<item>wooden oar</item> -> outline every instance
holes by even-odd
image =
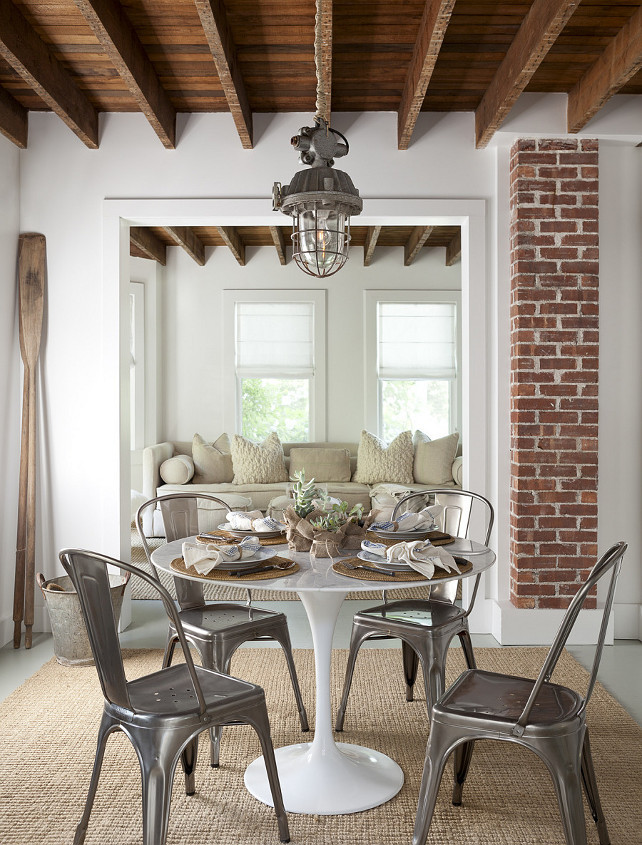
[[[16,563],[16,573],[14,593],[14,647],[19,647],[21,638],[21,624],[24,610],[25,634],[25,647],[30,648],[32,644],[32,630],[34,619],[35,569],[36,463],[36,371],[42,332],[46,263],[46,243],[44,235],[36,233],[26,233],[19,236],[19,327],[20,349],[24,367],[23,399]]]

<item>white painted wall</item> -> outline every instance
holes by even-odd
[[[243,151],[229,115],[181,115],[178,150],[164,150],[142,115],[102,115],[101,149],[88,151],[53,114],[30,114],[30,149],[21,152],[20,229],[42,231],[48,238],[49,306],[46,348],[42,359],[45,423],[42,448],[47,467],[41,492],[41,536],[38,565],[49,576],[57,569],[57,550],[66,545],[86,546],[117,554],[113,533],[100,528],[105,489],[116,483],[112,458],[118,434],[119,408],[106,404],[101,378],[114,345],[102,330],[105,316],[113,313],[112,303],[103,298],[102,269],[105,261],[118,261],[118,257],[102,256],[104,198],[146,198],[263,198],[268,210],[272,181],[287,182],[298,166],[288,140],[296,129],[310,122],[311,115],[255,115],[256,149]],[[507,498],[506,384],[500,379],[506,347],[505,211],[497,203],[504,202],[503,177],[495,168],[502,155],[497,149],[474,150],[473,116],[468,114],[421,115],[411,149],[397,152],[395,114],[337,114],[334,125],[350,138],[351,154],[341,166],[349,172],[365,199],[374,198],[483,198],[491,224],[486,245],[492,314],[488,335],[489,372],[474,374],[485,381],[495,409],[489,416],[494,427],[486,445],[488,464],[497,468],[491,491],[500,503]],[[634,197],[619,187],[626,173],[615,160],[603,170],[602,195],[617,208],[602,205],[603,219],[612,212],[626,218],[637,234],[640,228],[640,210]],[[624,442],[632,441],[639,430],[639,384],[632,378],[634,400],[619,406],[607,423]],[[542,99],[525,101],[510,129],[496,140],[500,147],[511,143],[511,133],[533,134],[529,111],[542,112]],[[606,308],[602,312],[603,349],[623,347],[622,321]],[[632,479],[630,498],[620,498],[622,525],[637,525],[642,500],[642,491]],[[396,271],[385,254],[370,269],[383,286],[406,285],[403,267]],[[601,234],[607,268],[620,243],[614,225]],[[361,428],[333,415],[327,435],[336,439]],[[218,410],[210,404],[199,419],[205,434],[216,433]],[[168,435],[183,429],[185,411],[176,409],[163,420]],[[338,318],[340,285],[349,286],[345,271],[332,282],[332,318]],[[201,286],[211,270],[227,261],[229,274],[236,272],[231,256],[221,256],[206,267],[194,284]],[[275,266],[265,273],[279,272],[279,286],[290,283],[295,268]],[[637,607],[642,597],[638,575],[625,599]],[[269,254],[251,256],[246,272],[272,261]],[[556,108],[551,111],[550,134],[564,134]],[[335,371],[344,339],[336,338],[329,362]],[[608,489],[602,474],[600,503],[621,492]],[[630,287],[636,286],[632,244],[625,263],[631,268]],[[496,572],[502,585],[508,561],[500,559]],[[177,264],[193,273],[188,257],[171,257]],[[0,349],[1,363],[15,361],[15,353]],[[180,361],[187,359],[187,339],[181,340]],[[169,310],[162,312],[170,340]],[[607,120],[601,131],[618,134]],[[215,314],[204,332],[216,330]],[[3,578],[11,561],[3,560]],[[504,548],[505,536],[500,537],[497,548]],[[607,383],[606,401],[613,396]],[[638,347],[630,359],[638,361]],[[290,284],[301,286],[301,276]]]
[[[17,321],[17,278],[16,273],[19,226],[19,154],[17,148],[3,137],[0,137],[0,279],[0,389],[1,402],[0,411],[0,644],[13,638],[13,590],[16,541],[20,438],[21,388],[21,376]]]
[[[459,289],[461,264],[445,267],[445,247],[426,251],[408,268],[403,267],[403,249],[379,248],[370,267],[363,267],[363,250],[355,247],[341,272],[325,280],[308,279],[291,260],[282,267],[273,246],[246,250],[246,267],[240,267],[226,247],[211,248],[205,267],[200,267],[178,246],[169,248],[162,294],[161,351],[163,392],[161,431],[166,439],[190,439],[195,431],[212,440],[225,430],[222,398],[224,390],[222,303],[224,289],[285,289],[310,288],[327,290],[327,439],[333,441],[358,441],[365,417],[364,394],[361,375],[364,370],[363,291],[367,289]]]

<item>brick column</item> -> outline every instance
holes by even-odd
[[[597,555],[598,370],[599,353],[598,308],[598,141],[573,139],[569,140],[517,140],[511,151],[511,489],[510,498],[511,602],[519,608],[565,608]],[[590,598],[585,607],[596,606]]]

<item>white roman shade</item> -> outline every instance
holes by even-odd
[[[273,376],[284,377],[311,377],[314,373],[314,302],[236,302],[236,373],[241,377]]]
[[[450,379],[456,377],[456,303],[445,302],[441,303],[379,302],[377,309],[377,356],[378,378],[383,379]]]

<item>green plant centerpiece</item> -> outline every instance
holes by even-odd
[[[314,485],[314,478],[306,482],[305,471],[301,470],[293,474],[294,482],[292,486],[293,505],[285,510],[284,517],[287,524],[287,537],[289,547],[296,551],[309,551],[313,555],[319,557],[333,557],[338,555],[341,549],[350,548],[359,548],[368,526],[373,521],[371,516],[364,517],[364,505],[358,504],[351,508],[346,501],[338,501],[329,496],[325,490],[319,489]]]

